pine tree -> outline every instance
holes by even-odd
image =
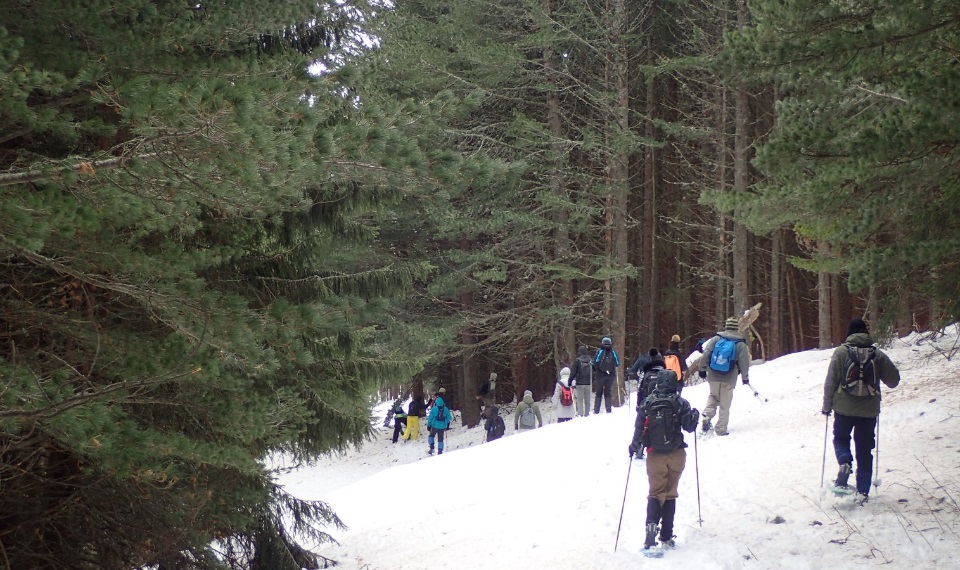
[[[958,274],[954,259],[960,233],[957,218],[956,119],[958,74],[955,69],[954,56],[959,27],[954,3],[934,1],[917,4],[882,1],[863,6],[820,0],[798,2],[755,2],[755,26],[732,39],[731,63],[746,72],[777,80],[784,97],[778,108],[778,127],[768,143],[758,149],[756,163],[773,178],[745,203],[756,226],[792,225],[803,238],[828,245],[807,266],[813,269],[848,275],[850,288],[883,298],[886,321],[897,317],[896,313],[921,299],[929,301],[936,320],[948,322],[957,316]]]
[[[407,325],[391,315],[393,303],[431,270],[422,261],[401,259],[377,242],[379,223],[411,193],[442,178],[443,164],[431,163],[414,144],[399,158],[390,146],[409,137],[397,127],[414,123],[400,104],[384,110],[359,108],[348,97],[348,76],[309,74],[311,65],[341,61],[362,20],[352,6],[303,2],[164,3],[102,0],[82,3],[2,1],[0,116],[0,241],[3,288],[0,435],[0,533],[4,564],[12,568],[244,567],[274,569],[316,567],[318,558],[297,544],[298,540],[329,541],[325,528],[342,526],[328,505],[292,498],[274,483],[267,459],[280,452],[303,461],[362,442],[370,430],[369,397],[385,379],[413,375],[422,362],[398,341]]]

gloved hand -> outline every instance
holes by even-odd
[[[745,378],[743,379],[742,380],[742,384],[746,386],[749,385],[749,380]]]
[[[634,445],[635,444],[631,443],[628,448],[628,451],[631,458],[635,455],[636,455],[638,451]]]
[[[702,369],[698,371],[698,374],[701,379],[706,379],[707,375],[707,371],[704,369]]]
[[[822,415],[830,417],[829,416],[831,415],[831,411],[829,410],[825,410],[821,411]]]

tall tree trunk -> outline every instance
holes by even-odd
[[[626,0],[612,0],[608,5],[610,17],[610,55],[609,84],[614,94],[614,103],[608,115],[607,126],[607,137],[609,148],[607,175],[610,191],[607,202],[608,252],[609,263],[612,270],[619,273],[628,265],[626,218],[629,187],[628,150],[627,139],[629,132],[629,79],[627,71],[627,47],[625,41],[627,22]],[[608,279],[608,307],[607,316],[608,329],[622,355],[626,334],[626,293],[627,277],[620,274]],[[623,403],[617,397],[617,404]]]
[[[552,46],[548,44],[544,48],[544,65],[550,86],[546,101],[547,123],[551,138],[550,149],[554,166],[550,174],[549,183],[560,204],[565,204],[569,198],[562,174],[563,152],[563,130],[561,119],[556,55]],[[556,345],[555,364],[558,370],[562,365],[572,363],[576,353],[576,343],[574,321],[572,313],[574,290],[573,279],[566,278],[561,280],[556,284],[559,294],[559,303],[566,311],[556,330]],[[568,228],[569,210],[562,206],[554,210],[555,232],[555,256],[557,262],[561,264],[568,263],[571,244]],[[548,17],[552,19],[552,0],[544,0],[544,11]]]
[[[461,421],[464,426],[473,427],[480,423],[480,403],[476,397],[479,393],[478,372],[478,365],[474,348],[476,344],[476,336],[472,327],[468,326],[461,333],[461,345],[463,353],[461,357],[460,374],[455,374],[458,380],[458,391],[461,416]],[[460,297],[464,307],[474,307],[473,292],[466,292]]]
[[[783,298],[782,257],[782,230],[778,229],[773,231],[771,238],[771,266],[770,289],[770,309],[769,313],[770,325],[769,356],[775,358],[784,354],[782,340],[783,309],[781,302]]]
[[[727,315],[729,273],[728,266],[728,257],[729,247],[727,239],[727,217],[722,211],[717,213],[718,254],[715,278],[714,313],[714,326],[722,324]],[[727,87],[721,87],[720,113],[718,113],[717,172],[718,191],[723,192],[727,191],[728,166],[727,161],[728,152],[727,143],[727,135],[728,91]]]
[[[745,192],[749,183],[748,156],[750,141],[750,115],[748,93],[744,88],[737,88],[735,93],[735,138],[734,161],[734,192]],[[738,316],[749,307],[749,235],[745,226],[739,222],[739,217],[735,212],[734,219],[733,267],[734,289],[734,311]],[[745,0],[738,0],[737,24],[743,30],[749,23],[749,14]]]
[[[830,274],[822,270],[818,274],[818,329],[819,333],[818,346],[821,350],[833,346],[831,335],[832,329],[831,312],[831,283]],[[818,248],[821,255],[825,255],[829,253],[829,247],[825,242],[821,242]]]

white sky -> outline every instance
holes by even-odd
[[[855,506],[850,498],[837,498],[820,487],[824,452],[825,421],[821,413],[822,387],[830,351],[811,351],[782,357],[751,368],[751,383],[766,402],[741,385],[735,391],[728,437],[706,436],[698,440],[696,463],[692,436],[685,434],[689,447],[676,516],[677,548],[658,560],[642,557],[647,485],[644,462],[627,459],[634,421],[633,405],[557,425],[550,402],[540,402],[546,426],[514,437],[512,411],[501,410],[508,427],[506,438],[484,445],[482,428],[463,429],[456,418],[443,456],[428,456],[425,433],[418,442],[391,444],[392,429],[380,428],[385,409],[378,407],[377,438],[363,448],[281,476],[279,480],[297,497],[327,501],[350,529],[331,532],[341,544],[316,549],[348,570],[491,569],[628,569],[642,568],[735,569],[960,568],[960,352],[948,361],[944,355],[957,349],[957,328],[953,328],[935,343],[913,334],[885,349],[902,372],[900,387],[885,391],[879,438],[879,482],[866,506]],[[683,395],[697,409],[705,407],[706,385],[685,388]],[[828,440],[825,483],[836,477],[837,463]],[[626,487],[627,491],[618,547],[613,551]],[[702,527],[698,522],[697,463]]]

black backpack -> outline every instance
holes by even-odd
[[[879,394],[879,380],[876,373],[875,361],[876,351],[875,347],[861,347],[847,346],[847,365],[845,374],[840,388],[849,395],[857,397],[871,397]]]
[[[645,416],[645,427],[642,438],[643,445],[655,452],[670,452],[682,447],[683,441],[680,432],[679,404],[677,393],[666,394],[655,391],[651,396],[644,400],[643,405]]]
[[[493,426],[491,430],[488,434],[487,441],[492,441],[498,439],[504,435],[505,431],[505,424],[503,419],[498,414],[493,420]]]
[[[638,389],[638,397],[640,403],[653,392],[657,384],[657,377],[659,373],[663,368],[658,366],[644,372],[641,377]]]
[[[598,356],[596,363],[597,370],[608,375],[612,375],[616,369],[615,361],[612,349],[604,349]]]

